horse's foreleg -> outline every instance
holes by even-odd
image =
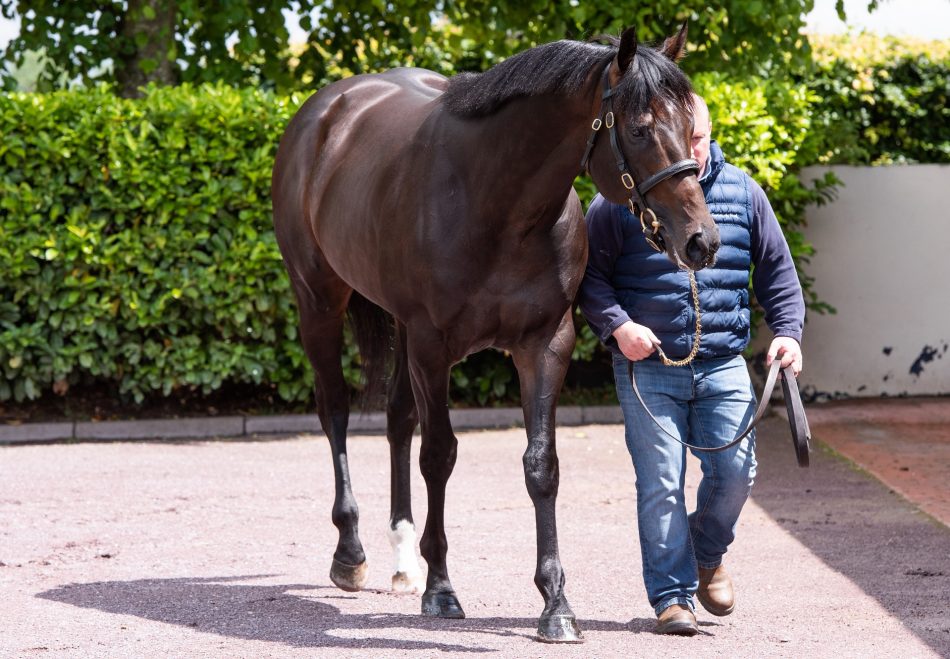
[[[398,592],[418,592],[422,590],[422,574],[416,555],[416,533],[411,510],[410,459],[412,436],[419,419],[412,392],[407,357],[405,327],[397,323],[397,342],[394,374],[390,386],[387,410],[387,435],[390,445],[391,469],[391,508],[389,537],[394,553],[394,570],[392,578],[392,589]]]
[[[451,428],[448,407],[448,387],[451,362],[440,350],[443,344],[440,336],[434,336],[427,332],[421,333],[410,332],[408,339],[409,364],[412,387],[421,423],[420,469],[426,482],[428,505],[427,519],[420,545],[421,552],[428,565],[426,588],[422,597],[422,614],[447,618],[464,618],[464,614],[449,579],[446,560],[447,548],[444,520],[445,492],[448,479],[453,470],[457,454],[457,440]]]
[[[564,594],[565,579],[559,555],[555,514],[555,505],[559,482],[559,471],[555,439],[555,410],[557,398],[565,377],[575,340],[572,316],[569,309],[554,335],[548,340],[513,352],[521,383],[522,400],[528,443],[523,459],[527,489],[535,507],[537,538],[537,564],[535,581],[545,601],[545,606],[539,620],[538,634],[539,640],[551,642],[582,642],[583,638],[573,613]]]

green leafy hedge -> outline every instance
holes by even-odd
[[[818,99],[813,113],[822,139],[819,162],[837,164],[950,163],[950,64],[950,41],[921,41],[864,35],[812,38],[817,70],[805,81]]]
[[[307,397],[312,380],[296,335],[295,308],[273,235],[269,199],[270,172],[278,138],[300,100],[220,86],[186,87],[151,90],[140,102],[117,98],[107,89],[41,94],[6,94],[0,97],[0,298],[0,400],[32,398],[47,390],[63,391],[82,382],[109,382],[136,400],[186,387],[208,393],[226,382],[274,385],[287,400]]]

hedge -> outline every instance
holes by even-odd
[[[816,95],[814,115],[822,141],[818,162],[833,164],[874,165],[896,163],[950,163],[950,55],[950,41],[920,41],[863,34],[861,35],[812,37],[816,70],[805,82]]]
[[[301,100],[218,86],[186,87],[151,90],[141,102],[116,98],[107,88],[47,94],[7,94],[0,97],[0,258],[3,264],[0,294],[0,399],[23,400],[49,390],[61,392],[81,382],[107,382],[138,401],[185,387],[209,393],[226,382],[276,385],[285,399],[307,398],[312,382],[297,335],[293,297],[278,254],[271,225],[269,190],[272,160],[281,131]]]

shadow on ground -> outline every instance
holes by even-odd
[[[797,466],[788,430],[783,419],[771,416],[761,430],[756,444],[760,467],[752,497],[778,524],[828,565],[851,580],[941,656],[950,656],[950,530],[912,505],[852,463],[821,445],[819,435],[813,443],[810,468],[802,469]],[[845,612],[815,611],[814,616],[841,615]]]
[[[497,652],[497,648],[426,640],[382,637],[366,630],[377,630],[382,635],[388,630],[411,630],[431,632],[430,639],[441,633],[472,633],[506,637],[532,638],[537,619],[494,617],[452,620],[388,613],[357,614],[344,612],[326,600],[351,599],[357,597],[330,587],[296,584],[270,585],[249,585],[243,582],[263,577],[263,575],[237,577],[150,579],[71,584],[37,594],[39,598],[116,614],[128,615],[229,637],[283,643],[291,646],[351,649],[436,650],[445,652],[474,653]],[[578,620],[583,631],[651,633],[656,620],[636,618],[626,623],[612,621]]]

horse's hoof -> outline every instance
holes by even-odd
[[[585,640],[579,628],[573,615],[552,615],[547,617],[542,616],[539,622],[537,640],[548,643],[583,643]]]
[[[453,592],[436,592],[434,593],[424,593],[422,599],[422,614],[428,616],[455,619],[459,619],[466,618],[458,600]]]
[[[358,565],[347,565],[333,558],[330,573],[330,579],[336,586],[345,591],[350,592],[356,592],[361,590],[367,581],[368,575],[368,563],[364,561]]]
[[[423,584],[422,575],[418,573],[412,574],[401,571],[392,575],[392,591],[398,593],[420,593],[423,589]]]

